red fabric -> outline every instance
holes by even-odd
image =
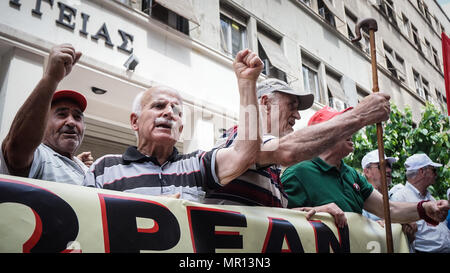
[[[330,120],[332,118],[349,110],[353,109],[353,107],[351,107],[347,108],[340,112],[328,106],[324,106],[324,107],[316,112],[310,119],[308,123],[308,127],[309,126]]]
[[[450,102],[449,97],[450,99],[450,40],[444,32],[443,31],[441,35],[442,41],[442,53],[443,57],[444,75],[446,92],[447,104],[448,115],[450,116]]]

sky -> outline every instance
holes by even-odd
[[[450,0],[437,0],[437,2],[441,5],[442,9],[446,12],[447,16],[450,17]]]

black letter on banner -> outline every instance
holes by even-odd
[[[339,240],[337,240],[332,231],[328,226],[324,224],[320,221],[309,221],[313,227],[315,232],[316,240],[316,251],[319,253],[330,253],[330,246],[335,253],[350,253],[349,232],[347,224],[344,228],[338,228]]]
[[[77,10],[76,9],[64,4],[60,2],[58,2],[58,6],[60,10],[59,17],[57,21],[56,19],[56,23],[72,30],[76,29],[75,28],[75,23],[72,23],[71,25],[72,20],[72,16],[75,17],[77,12]],[[69,13],[66,13],[66,11],[69,11]]]
[[[97,32],[94,36],[91,36],[91,40],[92,39],[97,41],[100,37],[104,39],[105,40],[105,44],[111,47],[113,47],[114,46],[111,40],[108,30],[106,26],[106,23],[104,23],[100,29]]]
[[[227,231],[216,231],[214,226],[247,227],[246,219],[244,215],[238,212],[202,207],[194,207],[188,206],[187,209],[188,216],[191,232],[194,252],[199,253],[214,253],[216,248],[225,249],[243,249],[243,239],[239,232]]]
[[[161,204],[150,200],[130,198],[111,195],[99,194],[101,205],[103,224],[105,247],[105,252],[140,252],[140,250],[166,250],[172,248],[178,243],[181,236],[179,224],[175,216],[168,208]],[[154,220],[154,227],[147,229],[141,229],[137,227],[136,217],[147,218]]]
[[[5,179],[0,180],[0,203],[9,202],[22,204],[31,208],[35,216],[36,224],[33,234],[23,246],[23,252],[60,252],[66,250],[67,244],[76,239],[79,229],[78,219],[72,207],[66,202],[55,194],[46,189],[28,183]]]
[[[35,9],[32,10],[32,14],[37,16],[40,17],[41,17],[42,13],[40,10],[41,8],[41,4],[42,0],[36,0],[36,4]],[[53,0],[44,0],[49,3],[52,8],[53,6]]]
[[[262,252],[265,253],[274,253],[289,252],[304,253],[304,250],[301,241],[295,228],[290,222],[284,219],[277,218],[273,218],[269,217],[269,226],[264,245]],[[285,239],[289,249],[286,251],[282,250],[282,246]]]

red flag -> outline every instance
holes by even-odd
[[[446,92],[447,104],[448,115],[450,116],[450,40],[444,32],[443,31],[441,35],[442,43],[442,53],[443,57],[444,75]]]

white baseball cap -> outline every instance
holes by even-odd
[[[257,84],[257,98],[260,99],[263,95],[271,93],[276,91],[293,95],[298,96],[299,100],[298,110],[304,110],[309,108],[313,105],[314,101],[314,95],[310,93],[304,93],[295,90],[290,87],[286,82],[273,78],[269,78],[262,81]]]
[[[443,165],[432,161],[426,154],[415,154],[407,158],[404,164],[406,169],[406,171],[413,170],[417,170],[419,169],[427,166],[440,167]]]
[[[379,157],[378,150],[373,150],[365,155],[362,159],[361,164],[363,169],[365,169],[369,164],[374,163],[379,163]],[[397,162],[398,159],[393,157],[386,157],[386,155],[384,155],[385,160],[392,165],[393,163]]]

